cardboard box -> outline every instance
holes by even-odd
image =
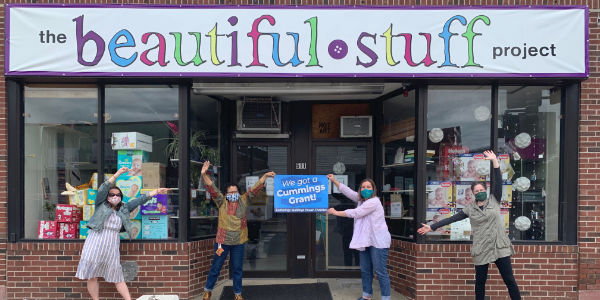
[[[55,221],[49,221],[43,220],[38,222],[38,238],[41,239],[56,239],[57,237],[57,222]]]
[[[142,220],[136,220],[131,220],[131,227],[130,232],[132,236],[130,238],[127,232],[120,232],[119,236],[121,240],[130,239],[141,239],[142,237]]]
[[[168,195],[166,194],[158,194],[149,200],[145,203],[141,205],[141,215],[167,215]],[[144,189],[140,192],[145,195],[154,189]]]
[[[82,189],[76,191],[77,195],[77,201],[74,205],[81,207],[87,204],[88,194],[88,190],[90,189]]]
[[[149,161],[149,153],[145,151],[139,150],[117,150],[117,168],[119,169],[123,167],[126,167],[130,169],[130,171],[123,175],[130,176],[142,176],[142,164]]]
[[[166,186],[166,165],[159,163],[152,162],[148,163],[142,163],[142,167],[143,189],[154,189],[164,187]]]
[[[142,239],[166,239],[168,236],[168,215],[142,215]]]
[[[484,155],[480,153],[469,153],[463,154],[454,159],[456,160],[455,167],[456,177],[460,179],[460,181],[478,181],[482,179],[482,176],[477,173],[476,168],[477,164],[481,161],[487,162]]]
[[[152,137],[141,133],[135,132],[112,132],[111,143],[113,150],[141,150],[149,152],[152,152]]]
[[[75,223],[71,222],[67,223],[59,222],[58,225],[58,235],[59,239],[78,239],[79,237],[79,222]]]
[[[426,220],[429,226],[451,216],[452,214],[452,210],[448,208],[428,208],[426,211]],[[430,232],[429,235],[450,235],[451,231],[451,225],[447,225],[439,228],[435,231]]]
[[[93,205],[84,205],[83,207],[83,211],[82,220],[85,221],[89,221],[94,213],[95,209],[95,206]]]
[[[121,175],[116,181],[115,185],[121,189],[123,194],[123,202],[127,203],[130,200],[139,197],[142,186],[142,176],[127,176]]]
[[[99,186],[98,179],[98,173],[93,173],[91,178],[90,181],[90,186],[93,190],[97,190]],[[113,174],[104,173],[104,180],[101,182],[104,182],[108,180]]]
[[[79,226],[79,239],[86,239],[88,235],[89,228],[87,227],[88,221],[80,221]]]
[[[97,190],[92,189],[88,189],[87,201],[87,205],[94,205],[95,203],[96,198],[97,194]]]
[[[81,209],[74,205],[61,204],[57,204],[56,209],[56,221],[59,222],[77,222],[81,221],[82,215]]]
[[[135,209],[130,212],[130,220],[141,220],[141,206],[137,206]]]
[[[454,207],[453,197],[453,193],[452,182],[446,181],[428,181],[426,186],[427,196],[427,208]]]
[[[464,182],[455,182],[454,187],[454,200],[457,208],[463,208],[468,205],[475,202],[475,197],[471,189],[471,182],[467,182],[463,181]]]

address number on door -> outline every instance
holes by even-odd
[[[299,163],[296,163],[296,169],[299,170],[303,170],[307,169],[307,163],[303,162]]]

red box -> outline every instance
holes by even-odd
[[[59,204],[57,204],[56,209],[56,221],[59,222],[79,222],[82,218],[82,213],[77,206],[73,205]]]
[[[49,221],[43,220],[38,222],[38,238],[41,239],[56,239],[57,237],[57,222],[55,221]]]
[[[79,230],[78,223],[67,223],[59,222],[58,225],[58,238],[61,239],[79,239]]]

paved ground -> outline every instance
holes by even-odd
[[[337,278],[318,278],[316,279],[244,279],[243,286],[250,285],[288,284],[314,283],[323,282],[328,282],[334,300],[355,300],[362,294],[361,279]],[[232,286],[232,280],[226,280],[218,283],[213,292],[211,300],[219,300],[223,287],[228,285]],[[380,299],[379,283],[375,280],[373,283],[374,295],[373,300],[377,300]],[[398,300],[403,300],[408,299],[399,293],[392,290],[391,299]],[[199,297],[194,300],[201,299],[201,297]]]

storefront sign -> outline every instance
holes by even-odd
[[[445,8],[431,7],[409,8],[379,7],[249,7],[100,6],[7,5],[6,21],[6,75],[92,76],[168,76],[269,77],[278,76],[333,77],[588,77],[587,31],[588,9],[584,7],[483,7]]]
[[[274,210],[276,213],[309,212],[325,212],[328,207],[328,180],[326,176],[322,175],[276,175],[274,178]]]

